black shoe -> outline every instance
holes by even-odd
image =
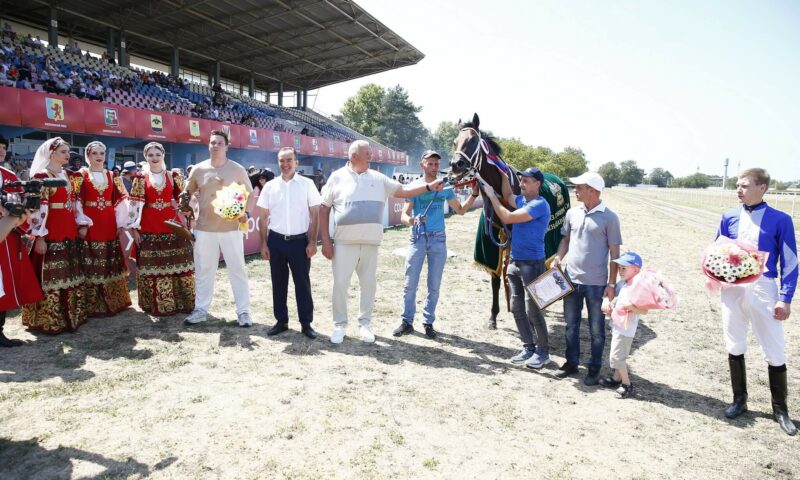
[[[729,364],[733,397],[733,403],[728,406],[724,411],[725,417],[729,419],[737,418],[748,410],[747,405],[748,395],[746,385],[746,368],[744,355],[733,355],[729,354]]]
[[[301,333],[310,339],[316,339],[318,335],[317,334],[315,330],[309,325],[306,325],[301,328]]]
[[[402,320],[401,323],[393,332],[393,336],[397,337],[412,333],[415,331],[413,325]]]
[[[583,383],[587,386],[593,386],[598,385],[599,381],[599,375],[600,369],[595,367],[590,367],[586,376]]]
[[[608,377],[603,377],[599,379],[598,383],[603,387],[616,389],[617,388],[621,385],[621,382],[616,380],[611,376],[606,376]]]
[[[620,399],[630,398],[635,395],[635,389],[632,383],[628,385],[620,384],[616,391],[616,397]]]
[[[575,364],[567,361],[558,370],[555,375],[558,378],[565,378],[574,374],[578,372],[578,366]]]
[[[770,365],[768,369],[770,390],[772,397],[773,416],[775,420],[786,434],[792,436],[796,435],[798,430],[788,413],[787,402],[787,397],[788,391],[786,366],[784,365],[776,367]]]
[[[21,346],[25,343],[23,341],[16,339],[9,339],[0,331],[0,347],[8,347],[8,348]]]
[[[288,330],[288,326],[286,323],[278,322],[272,327],[268,330],[267,335],[269,336],[273,336],[281,333]]]
[[[425,332],[425,336],[430,339],[434,339],[438,336],[432,324],[424,324]]]

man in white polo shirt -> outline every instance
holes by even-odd
[[[311,325],[313,318],[313,301],[309,274],[312,258],[316,253],[317,225],[319,206],[322,201],[313,181],[296,173],[298,162],[294,148],[285,146],[278,153],[278,160],[281,176],[265,184],[257,202],[260,212],[261,256],[270,262],[273,298],[273,311],[276,323],[266,334],[272,336],[288,330],[288,312],[287,301],[289,276],[290,270],[294,283],[298,314],[302,333],[313,340],[318,336]]]
[[[347,294],[353,271],[358,275],[360,288],[360,308],[359,319],[361,339],[369,344],[376,340],[370,326],[377,281],[376,277],[378,250],[383,234],[383,214],[386,201],[389,197],[410,198],[431,190],[442,190],[444,181],[440,180],[413,186],[406,186],[374,170],[369,169],[372,154],[369,142],[358,140],[349,145],[349,163],[331,174],[323,190],[320,214],[320,229],[322,236],[322,254],[333,262],[333,319],[335,327],[331,337],[331,343],[341,343],[346,333],[347,323]],[[332,241],[329,230],[330,210],[334,211],[335,233]]]

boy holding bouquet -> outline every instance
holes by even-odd
[[[647,313],[649,311],[638,308],[629,301],[629,289],[642,267],[642,259],[636,252],[628,252],[613,261],[619,265],[619,271],[622,278],[615,286],[615,296],[612,301],[604,300],[602,309],[605,314],[612,316],[612,338],[610,350],[610,366],[614,371],[612,376],[604,377],[599,380],[600,385],[609,388],[615,388],[617,397],[623,399],[634,395],[634,388],[630,380],[626,360],[629,356],[632,344],[638,324],[639,316]]]

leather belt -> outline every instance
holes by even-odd
[[[304,233],[296,235],[286,235],[270,230],[269,234],[272,236],[283,239],[285,241],[291,241],[296,240],[307,239],[308,237],[307,233]]]

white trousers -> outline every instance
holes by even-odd
[[[762,350],[765,359],[769,365],[776,366],[784,365],[786,361],[783,322],[776,320],[773,316],[773,309],[778,300],[778,288],[776,280],[761,276],[758,280],[750,284],[735,286],[723,289],[721,293],[723,328],[727,350],[730,355],[743,355],[747,349],[747,338],[748,326],[751,325],[755,337]]]
[[[238,231],[222,232],[211,232],[195,230],[194,258],[196,282],[196,293],[195,308],[208,312],[214,295],[215,278],[219,263],[219,256],[221,251],[225,261],[236,305],[236,314],[249,313],[249,287],[245,266],[242,233]]]
[[[333,277],[333,291],[332,295],[333,319],[335,326],[346,326],[348,322],[347,306],[348,294],[351,278],[354,270],[358,276],[360,288],[360,308],[358,320],[360,325],[370,325],[377,284],[376,276],[379,245],[357,244],[346,244],[334,243],[334,255],[332,263]]]

